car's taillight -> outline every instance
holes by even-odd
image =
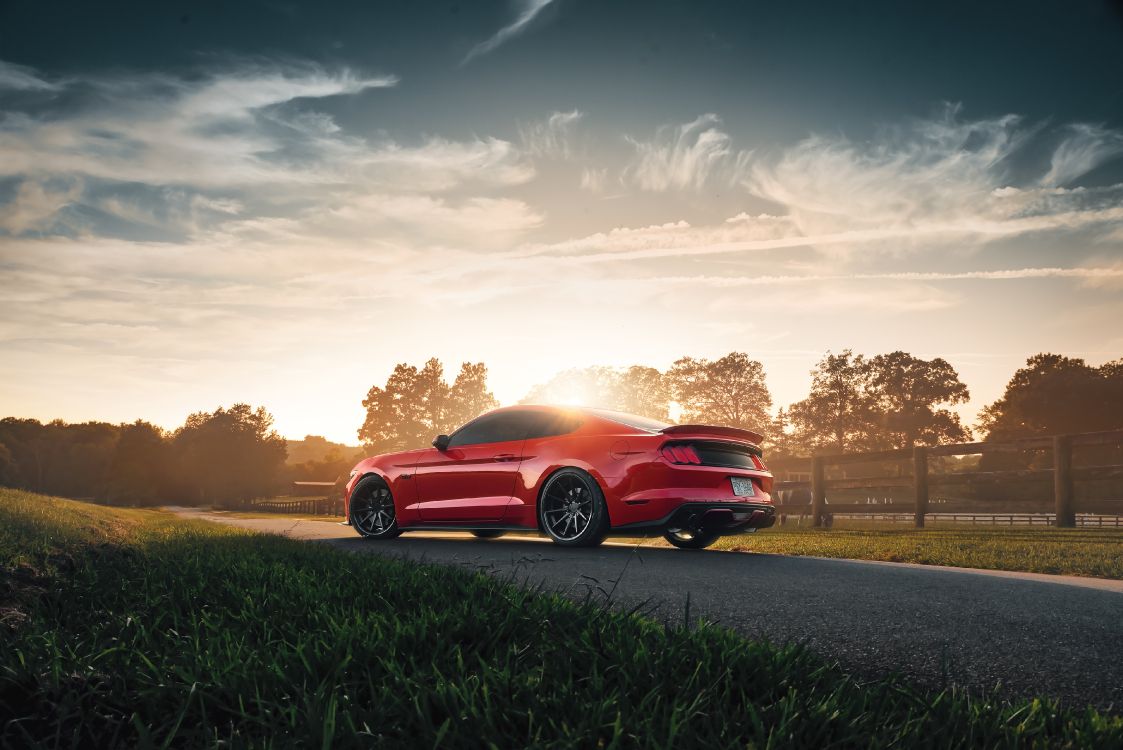
[[[664,445],[661,450],[663,457],[671,463],[700,465],[702,462],[692,445],[685,444],[671,445]]]
[[[754,454],[753,459],[754,463],[756,464],[759,470],[764,471],[768,471],[767,467],[760,456],[755,456]]]

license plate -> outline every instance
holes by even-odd
[[[748,478],[738,477],[730,477],[734,496],[750,497],[755,495],[752,480]]]

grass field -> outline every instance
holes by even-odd
[[[523,589],[463,570],[353,555],[316,545],[179,520],[157,511],[124,511],[0,489],[0,747],[210,746],[299,747],[574,747],[1117,747],[1123,744],[1123,719],[1089,710],[1065,710],[1044,699],[1015,704],[957,694],[919,692],[896,680],[859,683],[803,649],[773,647],[704,625],[668,627],[642,618]]]
[[[992,527],[942,524],[919,530],[903,524],[840,520],[830,529],[816,529],[788,524],[751,534],[721,538],[714,548],[785,554],[915,563],[1123,579],[1123,529],[1093,528],[1061,529],[1046,527]]]

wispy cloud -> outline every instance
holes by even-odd
[[[580,187],[590,192],[599,194],[605,192],[608,182],[608,172],[607,168],[585,167],[582,171],[580,182]]]
[[[555,0],[520,0],[520,9],[518,14],[512,22],[499,30],[490,38],[474,46],[461,61],[461,66],[465,65],[473,59],[491,52],[507,41],[522,33],[541,11],[551,4]]]
[[[455,141],[433,136],[414,144],[400,144],[381,134],[371,140],[344,132],[329,115],[314,110],[315,100],[396,85],[394,76],[364,77],[346,69],[330,71],[315,66],[250,63],[189,78],[147,73],[85,76],[52,83],[32,69],[16,68],[18,75],[44,85],[23,85],[33,93],[25,110],[4,112],[0,125],[0,177],[15,178],[18,186],[12,199],[0,209],[0,231],[94,235],[105,232],[120,236],[173,239],[197,233],[236,214],[244,226],[261,225],[255,213],[295,215],[370,203],[369,197],[441,192],[472,186],[484,188],[519,185],[536,174],[527,154],[513,143],[492,137]],[[469,225],[480,212],[480,205],[464,199],[449,204],[431,197],[442,206],[429,223],[449,218],[456,209],[466,211]],[[371,214],[384,223],[389,206],[407,212],[400,220],[426,223],[402,201],[386,200]],[[509,204],[496,212],[500,234],[507,238],[513,225],[533,226],[537,219],[512,219]],[[37,109],[34,92],[44,92],[43,106]],[[564,114],[556,128],[575,118]],[[239,205],[234,213],[217,207]]]
[[[190,80],[155,74],[121,75],[70,80],[51,96],[58,98],[76,91],[68,105],[7,114],[0,129],[0,175],[61,174],[154,184],[187,184],[212,187],[322,181],[329,178],[318,167],[345,142],[325,134],[312,135],[296,126],[287,127],[277,108],[295,101],[354,94],[368,89],[393,86],[397,79],[391,76],[364,78],[348,70],[330,72],[314,67],[269,67],[253,65]]]
[[[29,91],[53,91],[59,88],[60,84],[48,81],[32,68],[0,60],[0,90]]]
[[[735,149],[728,134],[719,129],[720,119],[716,114],[704,114],[691,122],[675,126],[666,125],[658,128],[652,140],[627,139],[636,151],[632,162],[624,171],[624,179],[647,191],[686,190],[699,190],[710,183],[717,182],[729,185],[735,184],[745,177],[752,152]]]
[[[1123,266],[1061,268],[1057,267],[1035,267],[1011,269],[952,272],[905,272],[771,275],[765,274],[749,276],[670,276],[658,278],[658,283],[668,285],[699,286],[731,288],[780,285],[793,285],[828,282],[903,281],[924,283],[962,281],[1011,281],[1054,278],[1073,279],[1097,283],[1123,279]]]
[[[1041,184],[1048,186],[1063,186],[1084,175],[1123,152],[1123,133],[1110,130],[1098,125],[1082,124],[1074,124],[1066,127],[1064,137],[1056,148],[1051,159],[1050,170],[1041,178]]]
[[[584,117],[584,113],[576,109],[566,112],[554,112],[544,121],[520,124],[519,131],[523,148],[527,153],[537,156],[549,158],[568,158],[571,154],[571,141],[574,127]]]
[[[1068,126],[1053,151],[1050,170],[1042,175],[1012,169],[1014,160],[1030,147],[1048,145],[1043,126],[1027,126],[1015,115],[973,121],[961,119],[959,107],[949,106],[941,117],[885,129],[874,138],[858,144],[840,136],[813,136],[753,166],[745,184],[751,192],[783,207],[801,232],[809,236],[871,230],[897,238],[911,233],[919,240],[932,240],[943,227],[950,236],[974,231],[981,236],[1007,235],[1017,231],[1038,231],[1054,223],[1062,226],[1083,220],[1100,221],[1113,217],[1099,202],[1105,192],[1057,188],[1123,152],[1123,135],[1083,124]],[[1108,189],[1118,199],[1119,187]]]

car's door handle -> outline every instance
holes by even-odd
[[[517,455],[510,453],[502,453],[494,456],[493,455],[493,459],[498,462],[508,462],[513,461],[517,459]]]

